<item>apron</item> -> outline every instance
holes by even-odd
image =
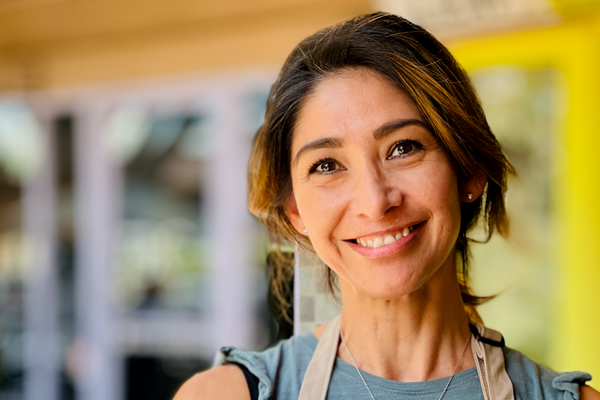
[[[514,400],[513,388],[512,383],[505,369],[503,352],[504,340],[499,332],[486,328],[481,325],[469,325],[473,336],[471,340],[471,347],[485,400]],[[325,400],[326,398],[333,367],[337,356],[340,334],[340,317],[338,316],[328,323],[312,357],[305,374],[299,396],[299,400]]]

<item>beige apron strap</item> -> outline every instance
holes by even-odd
[[[471,346],[482,389],[485,400],[515,400],[512,383],[505,369],[503,350],[504,342],[502,336],[499,332],[486,328],[481,325],[475,325],[472,329],[475,338],[471,342]],[[340,320],[339,316],[328,323],[312,357],[305,374],[298,400],[326,400],[328,388],[339,345]]]
[[[504,343],[502,335],[499,332],[479,325],[472,325],[472,332],[474,337],[471,343],[472,350],[485,400],[514,400],[514,395],[513,386],[505,368],[503,351]]]
[[[298,400],[325,400],[326,398],[333,367],[337,354],[339,342],[340,322],[340,317],[338,316],[328,323],[320,339],[306,371],[301,388]]]

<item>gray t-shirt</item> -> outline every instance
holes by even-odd
[[[221,349],[225,362],[244,365],[258,379],[259,400],[272,399],[289,400],[298,398],[304,375],[318,342],[313,333],[309,332],[281,342],[275,346],[262,352],[244,351],[234,347],[225,347]],[[504,352],[505,364],[515,392],[515,400],[549,399],[562,400],[579,400],[579,386],[592,378],[589,374],[582,372],[559,373],[541,366],[519,352],[505,347]],[[361,371],[376,400],[396,400],[400,399],[437,400],[448,382],[448,378],[412,383],[392,381]],[[354,366],[337,357],[331,379],[327,399],[332,400],[372,400]],[[476,368],[472,368],[455,375],[445,395],[444,400],[484,400]]]

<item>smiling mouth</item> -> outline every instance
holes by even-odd
[[[423,224],[424,222],[405,227],[395,232],[392,232],[381,235],[374,235],[366,236],[354,239],[346,240],[349,242],[360,245],[364,247],[377,248],[389,245],[404,237],[408,236],[412,232]]]

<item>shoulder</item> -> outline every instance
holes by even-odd
[[[518,351],[508,348],[504,348],[504,354],[506,370],[513,384],[515,394],[517,398],[527,399],[531,398],[542,399],[563,399],[576,400],[581,398],[585,400],[588,399],[587,394],[580,396],[580,387],[584,388],[587,381],[591,380],[591,376],[587,373],[578,371],[568,372],[558,372],[537,363]],[[582,389],[582,393],[586,391],[588,389]],[[590,399],[595,400],[592,396]]]
[[[240,368],[234,365],[223,365],[195,375],[183,384],[175,396],[173,400],[229,400],[227,399],[236,400],[250,399],[250,395],[245,378]]]
[[[258,381],[259,398],[263,399],[272,398],[297,398],[304,374],[318,342],[316,338],[310,332],[283,341],[266,350],[259,352],[241,350],[235,347],[225,347],[221,349],[224,363],[232,363],[244,366],[250,374],[254,375]]]
[[[600,392],[599,392],[592,388],[588,386],[585,385],[580,387],[580,400],[600,400]]]
[[[310,332],[305,334],[297,336],[281,341],[272,347],[260,352],[254,351],[247,351],[234,347],[223,347],[220,351],[223,357],[223,363],[234,363],[243,365],[253,373],[258,370],[270,375],[288,364],[297,365],[302,365],[305,361],[309,362],[319,341]]]

